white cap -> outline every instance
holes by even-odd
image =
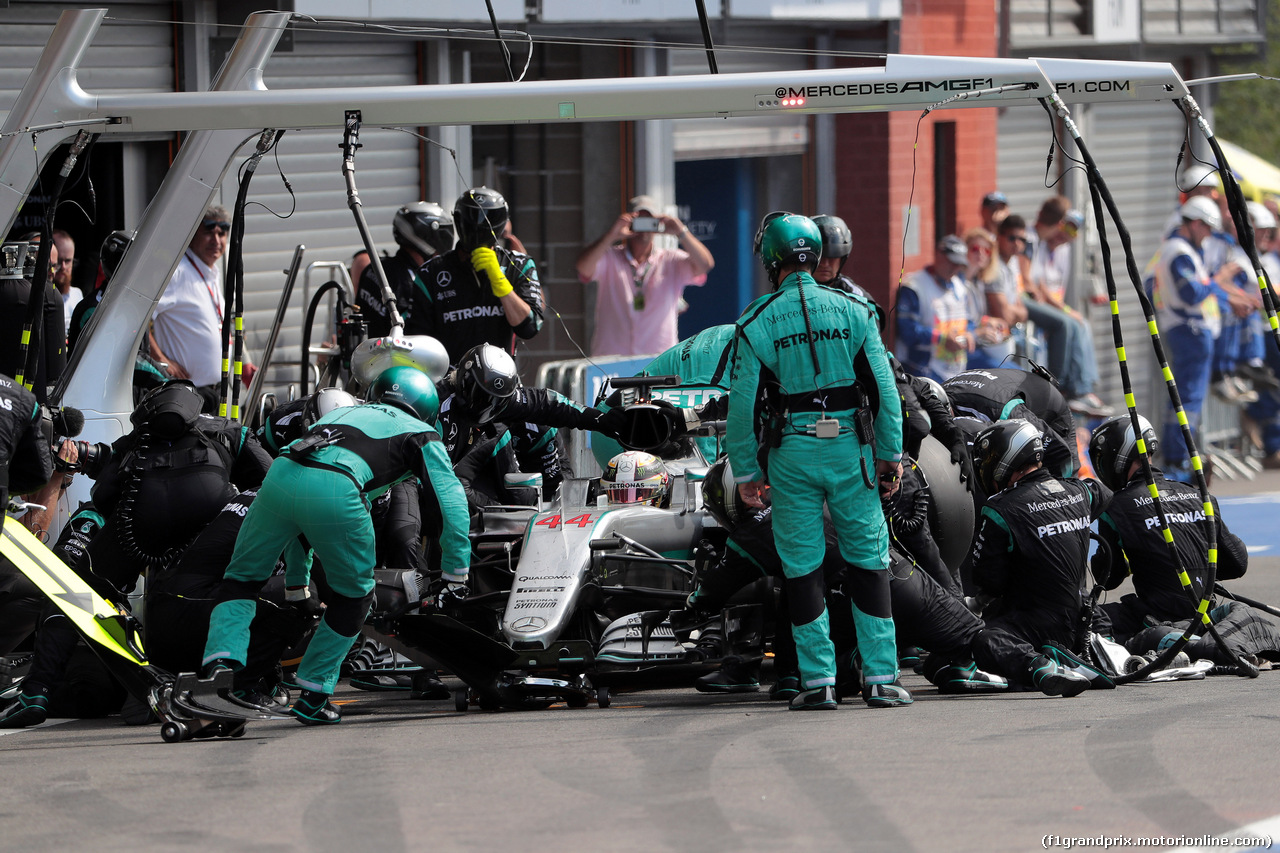
[[[1202,221],[1214,231],[1220,231],[1222,227],[1222,218],[1220,210],[1216,202],[1204,196],[1195,196],[1187,200],[1179,209],[1179,213],[1183,220],[1190,221]]]
[[[1277,220],[1273,213],[1264,205],[1258,202],[1248,200],[1247,205],[1251,226],[1255,229],[1273,229],[1277,227]]]

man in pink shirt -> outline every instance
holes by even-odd
[[[710,252],[677,217],[655,213],[660,207],[652,197],[643,194],[630,200],[626,210],[607,232],[581,252],[575,265],[582,283],[598,283],[594,330],[591,349],[594,356],[657,354],[678,343],[677,319],[683,287],[703,285],[715,262]],[[659,233],[676,236],[678,248],[654,247],[654,237]]]

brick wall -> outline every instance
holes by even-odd
[[[959,232],[978,224],[979,199],[996,185],[996,109],[989,109],[936,110],[920,122],[920,112],[913,110],[861,115],[848,114],[837,117],[838,151],[837,167],[838,213],[848,222],[854,235],[854,252],[845,270],[887,307],[902,271],[909,273],[929,263],[938,238],[934,228],[934,126],[939,122],[955,122],[956,147],[956,194],[954,215]],[[900,36],[900,53],[994,57],[997,46],[996,5],[988,0],[904,0]],[[904,212],[910,202],[920,250],[903,258]]]

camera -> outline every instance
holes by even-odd
[[[74,463],[62,459],[59,455],[64,439],[56,437],[51,443],[50,451],[53,458],[53,464],[55,471],[62,473],[71,473],[82,471],[91,478],[96,479],[110,457],[110,446],[103,443],[90,443],[82,441],[73,441],[78,455],[78,461]]]
[[[644,216],[637,216],[630,222],[630,227],[633,232],[640,233],[644,232],[657,233],[662,233],[666,230],[664,224],[658,219],[654,217]]]

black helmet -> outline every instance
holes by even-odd
[[[978,478],[987,495],[994,495],[1005,488],[1012,474],[1032,464],[1042,462],[1044,453],[1043,439],[1038,429],[1028,421],[1021,419],[1010,419],[997,422],[978,433],[973,442],[973,455]]]
[[[303,405],[302,416],[302,426],[307,430],[321,418],[338,408],[358,405],[356,398],[349,393],[337,387],[328,387],[321,389],[308,397]]]
[[[466,352],[450,374],[450,384],[478,423],[487,423],[493,419],[495,410],[502,400],[514,394],[520,384],[514,361],[506,351],[487,343],[474,347]]]
[[[413,367],[405,366],[394,366],[385,370],[374,379],[367,393],[367,400],[372,403],[380,403],[397,408],[428,424],[435,425],[438,419],[440,406],[438,393],[434,384],[426,374]]]
[[[822,254],[824,258],[846,258],[852,253],[852,238],[850,229],[842,218],[831,215],[823,214],[812,217],[813,222],[817,225],[822,235]]]
[[[748,511],[741,500],[727,456],[723,456],[711,466],[702,482],[703,508],[726,530],[731,531],[735,529]]]
[[[400,207],[393,218],[393,235],[397,244],[417,252],[425,259],[448,251],[453,247],[454,237],[452,220],[440,204],[432,202],[420,201]]]
[[[1090,459],[1099,480],[1110,489],[1117,490],[1125,486],[1131,464],[1139,458],[1138,443],[1130,416],[1126,414],[1109,417],[1093,431],[1089,446]],[[1141,437],[1148,455],[1153,454],[1159,449],[1159,443],[1154,428],[1145,417],[1138,416]]]
[[[761,247],[763,232],[767,225],[775,219],[784,216],[790,215],[789,211],[771,211],[763,217],[753,239],[753,253],[757,256],[761,256]]]
[[[130,421],[138,431],[166,439],[175,439],[186,433],[196,422],[203,408],[203,399],[190,380],[169,380],[147,393],[130,416]]]
[[[474,248],[495,246],[509,218],[508,206],[502,195],[495,190],[485,187],[466,190],[456,202],[453,212],[453,217],[459,249],[469,252]]]
[[[99,257],[104,273],[107,279],[114,275],[124,255],[136,237],[136,230],[117,230],[111,232],[104,240],[100,248]]]

